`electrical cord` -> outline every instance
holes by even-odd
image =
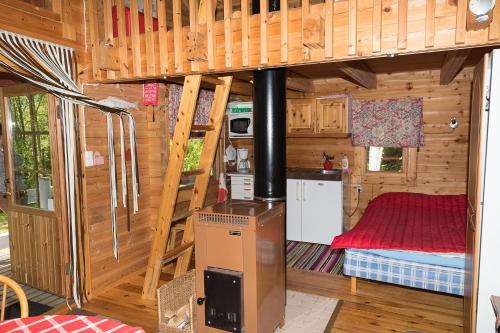
[[[351,217],[355,214],[359,207],[360,193],[361,192],[360,188],[357,188],[357,203],[355,208],[353,212],[352,213],[348,213],[345,209],[344,205],[343,208],[343,210],[346,215],[350,218]]]

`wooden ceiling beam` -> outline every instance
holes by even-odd
[[[336,65],[340,71],[346,75],[351,81],[367,89],[375,89],[377,86],[377,82],[376,75],[369,67],[364,61],[358,61],[354,62],[340,62],[336,63]]]
[[[314,88],[312,79],[299,77],[287,77],[286,86],[287,89],[295,91],[308,93],[309,92],[313,92]]]
[[[440,76],[440,85],[446,85],[452,82],[453,80],[462,69],[470,53],[470,49],[463,49],[459,50],[447,51],[445,58],[441,67]]]

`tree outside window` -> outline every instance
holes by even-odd
[[[33,94],[31,95],[9,97],[9,103],[11,118],[11,130],[12,160],[14,179],[14,195],[16,204],[38,208],[53,210],[52,170],[49,128],[49,103],[47,94]]]
[[[366,147],[367,160],[366,158],[367,163],[366,167],[368,171],[373,172],[384,172],[401,173],[403,170],[403,148],[397,147]]]

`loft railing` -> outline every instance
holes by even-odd
[[[135,0],[88,0],[88,25],[92,56],[92,79],[97,81],[182,75],[192,72],[214,72],[344,60],[474,46],[498,44],[500,35],[500,6],[495,6],[492,22],[484,29],[467,31],[467,0],[322,0],[318,3],[310,3],[306,0],[301,3],[291,3],[298,0],[279,0],[281,10],[268,12],[268,0],[260,0],[260,13],[252,15],[249,0],[221,0],[215,1],[197,0],[144,0],[140,3]]]

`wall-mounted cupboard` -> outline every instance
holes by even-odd
[[[287,135],[290,137],[348,137],[351,131],[349,114],[350,106],[350,98],[347,96],[339,97],[301,98],[287,100]]]

